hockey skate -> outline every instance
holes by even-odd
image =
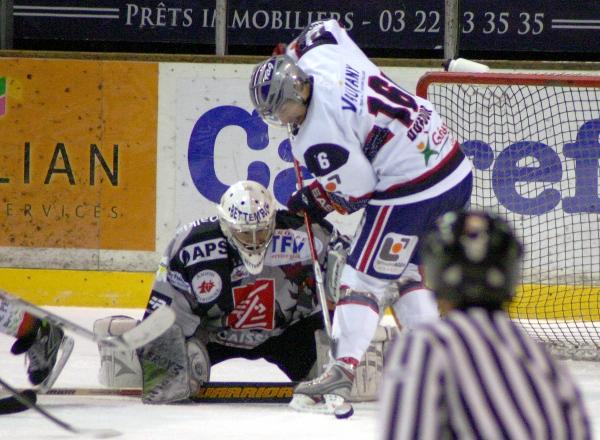
[[[43,320],[42,319],[40,326],[36,332],[21,338],[16,341],[11,348],[11,352],[16,355],[26,352],[26,362],[28,362],[28,367],[27,371],[30,382],[34,385],[39,385],[37,391],[41,393],[47,392],[52,386],[63,369],[73,349],[74,344],[73,339],[65,335],[62,329]]]
[[[298,411],[305,412],[312,412],[330,414],[336,413],[336,410],[342,407],[349,398],[354,380],[354,367],[350,364],[344,362],[340,360],[336,360],[325,367],[325,371],[319,376],[313,380],[299,383],[294,390],[293,397],[289,406]]]

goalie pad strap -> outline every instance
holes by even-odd
[[[190,372],[190,391],[194,396],[205,383],[209,382],[211,365],[209,354],[204,344],[198,339],[192,336],[186,343],[187,354]]]

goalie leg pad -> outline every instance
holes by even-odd
[[[143,403],[156,404],[170,403],[188,399],[191,395],[190,382],[190,371],[186,343],[182,330],[178,325],[174,325],[161,336],[138,350],[138,355],[142,366],[143,380],[142,399]]]
[[[329,300],[335,304],[339,301],[340,295],[340,282],[343,268],[345,265],[347,259],[347,255],[345,249],[338,249],[336,250],[330,250],[327,255],[327,267],[325,284],[326,288],[326,294]]]
[[[99,344],[98,346],[101,363],[98,377],[100,384],[110,388],[134,388],[142,386],[142,369],[137,355],[135,350],[119,351],[104,344]],[[115,336],[120,335],[131,329],[137,325],[138,321],[133,318],[126,316],[118,315],[99,319],[94,322],[93,330],[96,335],[103,336]]]
[[[186,343],[187,352],[189,364],[190,378],[190,391],[192,395],[196,394],[202,385],[209,382],[211,365],[209,354],[203,342],[193,336]]]
[[[355,371],[355,377],[348,402],[374,401],[378,398],[379,388],[382,377],[386,351],[389,343],[397,336],[398,331],[395,327],[382,326],[378,326],[375,334],[365,353]],[[330,361],[330,348],[326,334],[322,329],[315,331],[315,337],[317,352],[317,374],[321,373]]]
[[[371,342],[355,371],[355,378],[349,401],[351,402],[372,401],[377,400],[379,393],[379,388],[382,378],[387,349],[390,343],[399,333],[396,327],[383,326],[379,325]]]

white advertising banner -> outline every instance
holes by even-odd
[[[157,197],[158,249],[162,249],[177,226],[197,218],[215,215],[215,205],[230,184],[243,179],[255,180],[272,190],[278,202],[283,206],[295,188],[296,180],[286,130],[267,126],[252,109],[247,87],[253,65],[165,63],[160,65],[158,185]],[[479,198],[489,201],[484,206],[506,211],[517,224],[527,224],[527,231],[537,230],[542,215],[564,217],[563,208],[570,214],[569,219],[576,215],[582,224],[594,224],[586,216],[597,216],[597,162],[585,169],[584,157],[575,151],[566,158],[562,146],[573,143],[572,149],[584,142],[578,122],[559,132],[570,133],[567,138],[557,138],[549,127],[545,131],[549,135],[544,144],[534,132],[526,138],[497,141],[479,136],[475,139],[459,137],[468,155],[473,157],[478,181],[473,202],[479,207]],[[561,243],[576,240],[598,243],[595,227],[592,233],[583,231],[570,240],[564,235],[568,228],[558,220],[552,220],[556,225],[553,237],[546,233],[534,239],[527,232],[525,239],[529,251],[536,259],[538,245],[530,240],[547,240],[555,250],[551,255],[558,255],[558,249],[571,258],[570,248]],[[401,67],[389,67],[384,70],[395,82],[413,93],[419,78],[429,69]],[[520,154],[551,165],[538,171],[539,177],[531,177],[527,163],[511,159],[515,148],[519,148]],[[360,217],[359,213],[350,216],[335,216],[332,220],[344,233],[352,233]],[[539,109],[532,104],[523,112],[541,115],[557,128],[562,114],[551,109]],[[577,191],[565,184],[560,190],[544,187],[540,189],[538,183],[558,182],[565,179],[575,184]],[[558,280],[570,279],[558,262],[549,266]],[[588,111],[584,116],[587,126],[599,124],[597,111]],[[527,280],[538,279],[538,268],[526,271]],[[571,157],[579,158],[578,167],[572,168]],[[596,185],[588,189],[583,184],[584,180]],[[495,174],[486,176],[492,163]],[[459,135],[462,127],[453,127],[453,131]],[[500,172],[506,168],[510,174]]]
[[[295,189],[296,180],[286,130],[271,127],[264,123],[252,109],[247,86],[253,65],[166,63],[161,65],[160,74],[159,135],[158,218],[162,215],[164,228],[172,231],[178,226],[198,218],[214,215],[216,204],[227,187],[238,180],[247,179],[258,181],[272,190],[278,202],[284,206],[289,196]],[[389,68],[385,71],[401,86],[414,92],[417,80],[427,70],[414,68]],[[332,216],[335,224],[346,233],[352,233],[360,215],[350,216]],[[162,238],[159,230],[159,242]]]

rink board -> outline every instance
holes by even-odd
[[[0,251],[0,286],[39,305],[144,308],[160,256],[177,227],[191,220],[215,215],[215,203],[228,185],[240,179],[253,179],[269,187],[282,206],[295,188],[295,176],[285,131],[267,127],[253,110],[246,87],[252,64],[210,63],[129,62],[20,59],[0,58],[0,78],[4,85],[5,108],[0,118],[0,129],[6,135],[1,142],[5,155],[0,167],[0,178],[8,198],[0,203],[0,227],[3,231]],[[583,320],[598,320],[600,297],[597,290],[580,288],[586,301],[571,302],[563,287],[527,285],[520,291],[523,301],[510,311],[517,317],[557,319],[571,315]],[[403,88],[413,92],[417,81],[429,69],[414,67],[386,67],[386,73]],[[360,216],[332,216],[332,221],[343,233],[352,233]]]
[[[0,269],[0,277],[4,289],[31,302],[40,305],[98,307],[145,308],[153,282],[154,272],[106,272],[69,270],[7,269]],[[520,287],[517,294],[518,300],[508,309],[512,317],[525,319],[535,317],[560,320],[575,316],[582,321],[600,321],[600,309],[591,305],[600,303],[600,289],[581,287],[550,285],[545,286],[529,284]],[[536,301],[535,297],[555,298],[547,303]],[[579,299],[571,302],[571,296]]]

